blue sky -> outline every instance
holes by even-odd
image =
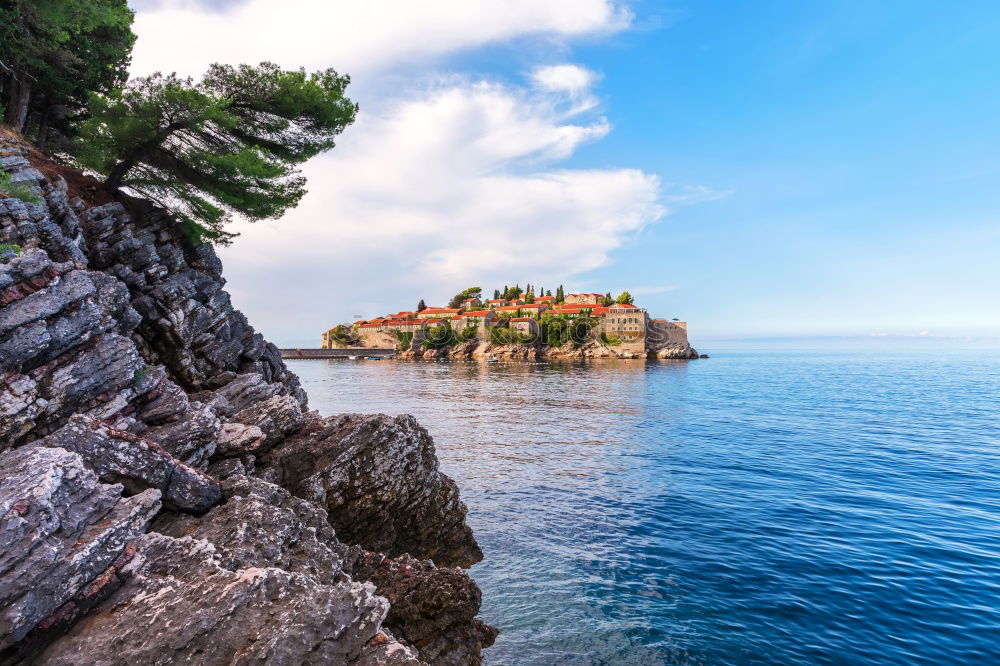
[[[333,66],[353,74],[352,90],[366,116],[346,132],[338,148],[306,169],[314,191],[288,219],[251,227],[223,255],[234,298],[261,330],[281,344],[307,344],[326,326],[351,317],[409,308],[418,297],[437,302],[471,283],[492,289],[514,281],[599,291],[631,289],[652,314],[687,319],[694,340],[812,336],[1000,338],[1000,186],[1000,87],[1000,5],[984,2],[613,2],[606,0],[535,2],[431,2],[426,16],[404,16],[407,4],[380,0],[378,21],[336,3],[289,2],[290,26],[333,4],[359,37],[306,45],[310,38],[267,19],[264,0],[204,4],[148,0],[137,8],[136,75],[163,68],[196,74],[211,60],[274,60],[284,65]],[[209,14],[247,38],[212,47],[193,36],[183,56],[168,47],[180,32],[211,21]]]

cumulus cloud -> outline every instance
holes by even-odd
[[[334,311],[342,317],[410,307],[419,297],[441,302],[452,292],[474,283],[489,289],[514,279],[553,284],[567,275],[606,265],[609,253],[639,229],[664,215],[657,177],[632,169],[561,169],[556,164],[586,142],[602,138],[610,129],[602,117],[579,123],[566,94],[542,94],[530,89],[480,82],[456,82],[397,103],[383,113],[363,113],[336,150],[312,162],[306,170],[314,191],[281,222],[244,226],[238,244],[225,252],[227,271],[237,285],[255,285],[246,298],[252,319],[288,319],[288,309],[296,311],[296,327],[324,327]],[[304,278],[293,288],[283,279],[277,282],[303,302],[329,302],[323,312],[293,307],[275,291],[264,299],[261,290],[274,290],[273,275],[289,275],[289,257],[294,257],[293,270]]]
[[[532,78],[540,88],[557,91],[580,92],[589,91],[596,78],[596,74],[590,70],[574,64],[562,64],[538,67],[532,74]]]
[[[209,62],[239,63],[271,60],[285,66],[330,67],[360,75],[419,60],[525,36],[538,36],[559,39],[617,31],[629,25],[631,13],[611,0],[366,0],[362,2],[339,2],[328,0],[250,0],[240,3],[199,2],[192,0],[166,0],[153,4],[146,0],[136,13],[135,32],[140,36],[133,54],[133,73],[144,74],[163,69],[198,76]]]
[[[352,3],[323,0],[142,0],[137,10],[133,75],[160,70],[198,76],[210,62],[238,63],[271,60],[284,66],[331,67],[353,74],[352,94],[363,110],[332,151],[304,165],[310,191],[299,206],[279,221],[238,226],[242,236],[222,252],[233,300],[268,337],[280,344],[314,345],[318,332],[339,321],[412,307],[420,297],[441,304],[456,291],[474,283],[488,289],[518,280],[548,286],[609,263],[612,252],[645,226],[663,217],[670,205],[711,195],[696,188],[666,197],[656,176],[629,168],[568,169],[564,163],[581,145],[604,138],[612,130],[609,122],[595,113],[597,73],[565,60],[570,40],[622,30],[632,17],[620,0],[370,0]],[[530,38],[532,56],[550,60],[527,70],[524,82],[498,81],[491,77],[448,73],[455,56],[482,46]]]

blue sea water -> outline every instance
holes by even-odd
[[[550,664],[1000,664],[1000,355],[993,351],[940,352],[786,351],[722,351],[700,361],[562,363],[549,365],[324,361],[290,361],[310,394],[311,406],[325,415],[347,411],[415,414],[434,436],[443,469],[457,480],[486,559],[470,571],[483,590],[482,617],[504,632],[484,657],[490,666]]]

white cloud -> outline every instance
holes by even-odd
[[[162,70],[198,76],[213,61],[233,63],[272,60],[284,66],[333,67],[354,76],[350,94],[361,102],[362,112],[332,151],[304,165],[310,192],[283,220],[238,226],[242,236],[222,253],[233,301],[270,338],[279,344],[309,344],[320,330],[358,314],[366,316],[412,307],[419,298],[441,303],[459,289],[476,284],[489,290],[515,280],[549,287],[610,262],[610,253],[667,212],[665,206],[712,196],[699,188],[664,197],[656,176],[628,168],[571,169],[559,164],[585,143],[602,139],[611,131],[608,120],[594,115],[596,73],[573,63],[529,67],[526,86],[440,72],[446,56],[521,38],[532,38],[532,48],[520,51],[523,57],[564,59],[568,39],[611,33],[629,25],[631,14],[616,0],[373,0],[349,3],[324,0],[249,0],[241,3],[165,0],[137,13],[133,74]]]
[[[382,114],[363,113],[335,150],[311,163],[307,170],[313,192],[280,222],[241,227],[243,235],[224,255],[228,274],[236,284],[253,286],[249,315],[256,321],[295,320],[295,328],[314,331],[355,313],[369,315],[411,306],[419,297],[438,302],[471,283],[490,289],[515,281],[549,284],[608,263],[609,254],[633,233],[664,215],[657,177],[632,169],[559,169],[553,165],[586,142],[605,136],[609,128],[603,118],[581,123],[565,109],[566,97],[484,82],[455,83],[395,104]],[[276,291],[269,298],[262,295],[274,287],[274,275],[291,275],[288,257],[294,257],[294,273],[303,276],[292,285],[284,277],[276,282],[304,303],[323,303],[323,307],[296,307]]]
[[[159,69],[198,76],[210,62],[238,63],[271,60],[284,66],[333,67],[357,76],[418,60],[526,36],[538,36],[562,39],[622,30],[631,20],[631,13],[611,0],[369,0],[349,2],[326,0],[251,0],[219,9],[188,0],[166,0],[151,8],[138,11],[134,29],[140,37],[134,50],[132,72],[142,75]]]
[[[571,64],[562,64],[538,67],[532,74],[532,78],[538,86],[544,89],[555,91],[564,91],[576,93],[589,90],[597,78],[595,72],[579,66]]]

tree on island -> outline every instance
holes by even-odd
[[[520,297],[523,291],[518,284],[513,287],[505,287],[505,291],[502,297],[507,300],[512,300]]]
[[[534,304],[535,300],[534,293],[530,291],[528,291],[526,296],[525,299],[525,303],[528,304]]]
[[[37,145],[44,149],[54,130],[63,137],[71,135],[86,109],[89,92],[108,92],[126,81],[135,34],[131,30],[133,16],[125,0],[2,0],[0,4],[0,88],[4,94],[0,107],[6,107],[5,120],[12,128],[34,138]]]
[[[459,308],[464,301],[470,298],[477,298],[481,297],[482,287],[470,287],[453,296],[448,305],[449,308]]]
[[[559,285],[556,292],[555,299],[555,304],[563,304],[565,300],[564,288],[563,285]]]
[[[616,302],[619,304],[633,304],[633,297],[628,291],[624,291],[617,297]]]
[[[500,299],[500,292],[497,288],[496,290],[495,288],[493,298],[495,300]]]
[[[90,118],[82,124],[75,154],[80,165],[106,175],[105,187],[113,193],[125,187],[170,211],[195,240],[208,239],[224,243],[236,235],[223,229],[234,214],[253,221],[278,217],[298,203],[306,191],[306,181],[296,167],[308,159],[333,147],[335,137],[354,120],[358,106],[343,95],[350,80],[331,69],[307,74],[304,69],[283,70],[270,62],[256,66],[212,64],[201,82],[159,73],[132,81],[126,87],[106,95],[90,95]]]
[[[606,307],[611,305],[615,302],[610,292],[606,292],[608,293],[601,299],[601,305]]]
[[[424,300],[422,299],[421,298],[416,307],[416,312],[418,313],[426,309],[427,307]]]

